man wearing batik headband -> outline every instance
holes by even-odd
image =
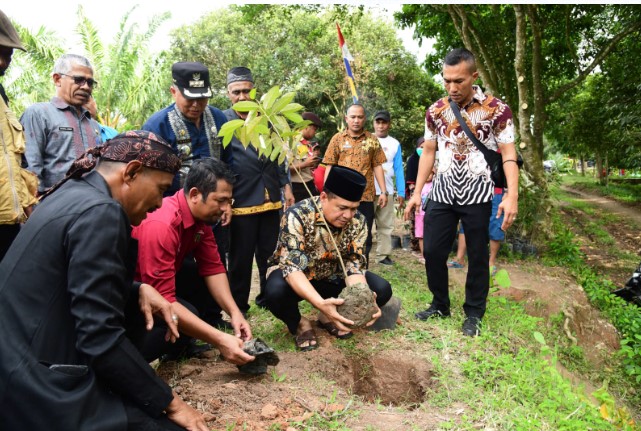
[[[0,422],[5,429],[92,430],[154,429],[165,430],[194,429],[204,431],[208,429],[201,415],[178,397],[145,361],[129,337],[140,338],[153,327],[153,313],[168,323],[167,338],[178,337],[176,318],[171,305],[151,286],[133,282],[136,259],[136,244],[131,238],[131,225],[138,225],[148,213],[161,205],[163,192],[168,189],[181,162],[167,144],[149,132],[133,131],[121,134],[77,160],[63,182],[39,204],[0,264],[0,325],[3,329],[3,337],[10,349],[0,349]]]
[[[357,171],[341,166],[334,166],[329,173],[320,196],[306,199],[289,208],[282,217],[279,240],[275,251],[269,262],[270,266],[265,291],[265,302],[272,313],[286,324],[291,334],[295,336],[296,347],[304,352],[318,347],[316,336],[309,320],[301,316],[298,306],[298,301],[305,300],[319,311],[319,325],[338,338],[349,338],[352,334],[346,326],[355,323],[338,314],[336,307],[344,302],[337,297],[346,284],[365,283],[375,292],[377,305],[381,307],[387,303],[393,294],[390,283],[369,271],[365,271],[366,265],[364,247],[367,236],[366,218],[357,210],[367,183],[366,178]],[[347,274],[347,280],[341,268],[339,259],[330,236],[335,237]],[[381,314],[380,309],[372,318],[372,324]],[[323,220],[329,224],[329,230]]]
[[[236,176],[233,193],[234,200],[233,217],[230,227],[229,270],[229,279],[234,299],[242,312],[246,313],[250,307],[249,302],[252,268],[254,256],[258,267],[260,283],[260,293],[256,300],[257,305],[262,306],[262,294],[266,280],[267,260],[274,250],[278,236],[278,230],[281,207],[281,191],[283,192],[286,206],[294,204],[294,198],[290,185],[286,166],[259,155],[256,149],[250,145],[247,149],[234,137],[226,150],[231,150],[230,168]],[[247,67],[234,67],[227,74],[227,90],[232,106],[238,102],[250,99],[250,94],[254,86],[254,77]],[[236,112],[233,108],[224,111],[228,120],[246,119],[248,112]]]

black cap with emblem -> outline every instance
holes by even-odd
[[[172,65],[172,76],[173,84],[178,87],[184,97],[188,99],[208,98],[212,98],[212,92],[210,87],[209,72],[206,66],[198,62],[179,62]]]

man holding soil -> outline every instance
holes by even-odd
[[[318,347],[315,333],[309,320],[301,316],[298,306],[299,301],[306,300],[319,311],[319,325],[337,338],[349,338],[352,334],[347,326],[355,323],[339,314],[336,307],[344,302],[337,297],[347,284],[366,283],[376,295],[376,303],[379,308],[385,305],[392,296],[391,284],[379,276],[365,270],[366,260],[363,249],[367,235],[366,219],[358,210],[366,182],[365,177],[357,171],[341,166],[334,166],[330,171],[320,196],[303,200],[287,210],[282,218],[278,243],[274,254],[270,259],[265,294],[266,307],[278,318],[284,322],[295,337],[296,347],[304,352]],[[382,315],[380,309],[372,317],[371,324]],[[343,272],[332,236],[345,268]]]

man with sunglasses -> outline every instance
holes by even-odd
[[[161,323],[147,336],[140,351],[149,362],[165,354],[169,355],[168,359],[180,359],[196,356],[211,347],[195,345],[195,338],[217,346],[224,358],[239,366],[254,359],[242,351],[243,342],[251,339],[251,328],[232,298],[226,273],[210,226],[218,221],[224,212],[231,207],[234,177],[222,161],[211,158],[205,158],[194,161],[185,179],[183,189],[163,199],[162,207],[153,212],[138,226],[133,228],[132,237],[138,240],[138,259],[135,279],[153,286],[171,303],[178,318],[180,333],[186,335],[173,344],[165,340],[166,327]],[[231,316],[231,326],[235,336],[217,330],[203,315],[212,309],[214,300]],[[197,271],[180,271],[189,260],[195,263]]]
[[[97,83],[93,77],[93,70],[88,58],[73,54],[65,54],[55,62],[52,78],[57,94],[48,102],[37,103],[27,108],[20,120],[25,130],[26,146],[26,157],[29,169],[37,175],[39,180],[38,194],[41,194],[63,178],[74,160],[91,148],[101,143],[100,126],[91,116],[88,110],[82,106],[89,101]]]

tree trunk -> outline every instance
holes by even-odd
[[[517,79],[517,85],[519,101],[518,106],[514,107],[518,115],[519,134],[521,142],[520,145],[528,168],[527,170],[536,184],[544,190],[548,187],[543,167],[542,152],[537,147],[532,131],[532,126],[531,119],[534,115],[530,103],[530,92],[528,84],[531,80],[527,78],[525,70],[526,60],[527,24],[523,5],[513,5],[516,17],[516,32],[515,57],[514,66]],[[541,137],[540,147],[542,150],[542,135]],[[544,124],[539,124],[540,128]]]

